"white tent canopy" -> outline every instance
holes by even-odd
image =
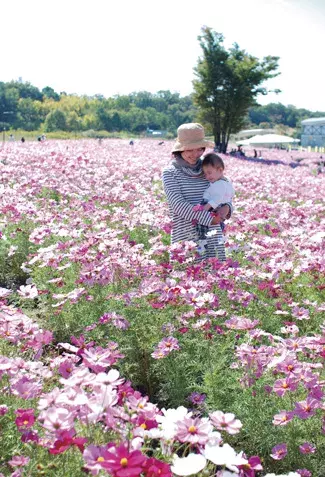
[[[294,139],[288,136],[281,135],[275,134],[266,134],[264,135],[257,135],[245,140],[240,141],[240,140],[236,142],[236,144],[241,145],[258,145],[260,146],[267,145],[265,146],[284,144],[296,143],[300,141],[298,139]]]

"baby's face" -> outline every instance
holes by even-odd
[[[210,182],[215,182],[220,179],[223,175],[223,169],[221,168],[217,168],[211,165],[207,165],[203,167],[203,171],[206,179]]]

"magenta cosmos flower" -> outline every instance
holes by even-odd
[[[314,454],[316,451],[316,446],[308,442],[305,442],[305,443],[299,446],[299,449],[302,454]]]
[[[204,404],[202,403],[206,400],[206,396],[205,394],[201,394],[197,392],[193,392],[189,395],[188,399],[191,403],[195,405],[199,405]]]
[[[263,467],[262,467],[260,458],[257,456],[253,456],[249,458],[247,464],[237,465],[241,472],[240,475],[242,477],[255,477],[255,471],[259,471],[263,470]]]
[[[283,443],[276,445],[272,450],[271,457],[276,460],[282,460],[287,454],[287,445],[284,443]]]
[[[34,409],[30,408],[32,409],[18,409],[14,412],[17,416],[15,420],[15,423],[20,431],[24,431],[28,429],[33,426],[34,422],[35,422]]]
[[[170,465],[158,460],[154,458],[151,458],[146,461],[144,466],[143,469],[145,476],[146,477],[172,477],[172,475]]]
[[[127,447],[127,444],[123,444],[118,447],[113,448],[106,453],[105,460],[101,462],[101,466],[115,477],[139,477],[143,471],[143,465],[145,464],[146,458],[140,451],[136,450],[130,452]]]

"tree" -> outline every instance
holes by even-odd
[[[54,99],[55,101],[59,101],[60,99],[60,97],[58,93],[56,93],[52,87],[47,86],[43,88],[42,91],[43,96],[47,97],[48,98]]]
[[[18,112],[16,120],[14,126],[17,129],[23,129],[27,131],[31,131],[36,130],[40,127],[43,118],[41,114],[41,101],[34,101],[30,98],[20,98],[18,102]]]
[[[194,90],[193,101],[199,108],[198,119],[212,130],[216,147],[221,152],[226,152],[230,134],[238,132],[245,124],[249,107],[256,104],[256,95],[261,94],[267,94],[267,89],[260,86],[264,81],[279,75],[275,72],[278,67],[278,57],[266,56],[260,61],[255,57],[247,53],[236,44],[227,51],[223,44],[224,36],[208,27],[204,27],[198,39],[204,55],[199,59],[194,71],[197,78],[193,82]]]
[[[66,130],[66,116],[64,112],[58,109],[51,111],[46,117],[44,125],[45,132],[59,131],[59,130],[63,131]]]

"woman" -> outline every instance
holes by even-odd
[[[204,152],[206,147],[214,147],[213,143],[205,139],[204,129],[200,124],[194,123],[182,124],[178,129],[178,137],[172,152],[174,157],[172,164],[163,170],[163,183],[173,223],[172,236],[172,243],[183,241],[198,241],[198,225],[208,226],[211,233],[207,233],[205,246],[199,250],[202,259],[218,257],[222,262],[226,259],[223,233],[219,224],[221,219],[216,217],[212,218],[209,211],[194,211],[193,207],[201,202],[204,192],[210,184],[203,175],[201,156]],[[231,204],[226,204],[220,210],[220,217],[229,218],[231,214]]]

